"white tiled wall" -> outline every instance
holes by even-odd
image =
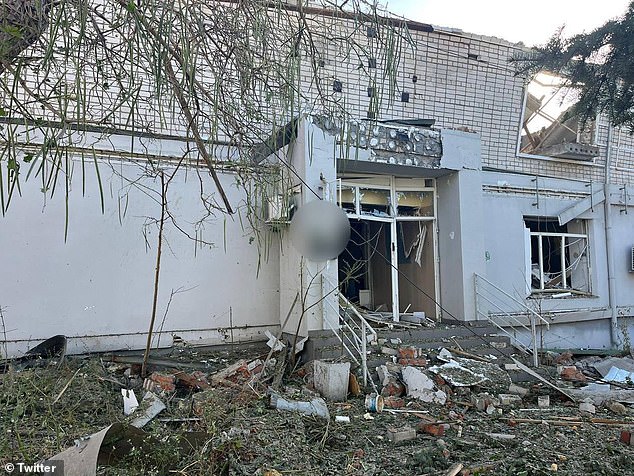
[[[403,118],[428,118],[436,120],[436,128],[465,128],[479,133],[482,139],[482,164],[490,168],[583,180],[602,181],[607,126],[600,124],[598,132],[601,156],[592,163],[518,157],[516,150],[523,98],[523,79],[515,76],[509,58],[522,52],[521,47],[498,39],[449,31],[427,31],[419,25],[410,24],[409,29],[394,19],[395,27],[379,25],[377,38],[368,38],[365,20],[312,15],[307,19],[312,35],[304,35],[299,74],[303,97],[293,112],[279,105],[279,97],[274,96],[261,110],[265,119],[252,121],[251,132],[261,136],[274,124],[281,124],[302,107],[303,111],[344,110],[354,117],[367,118],[370,107],[378,112],[378,119]],[[35,102],[24,86],[41,96],[55,97],[51,93],[56,87],[60,92],[59,108],[69,108],[68,117],[81,116],[90,124],[109,126],[124,130],[176,136],[186,136],[186,125],[175,99],[168,89],[157,88],[155,77],[144,73],[132,64],[123,76],[126,87],[141,91],[134,104],[121,107],[116,103],[117,89],[113,71],[99,71],[91,65],[103,59],[104,51],[87,49],[77,59],[63,59],[63,55],[56,54],[58,63],[47,76],[31,62],[19,71],[25,83],[14,82],[11,75],[2,76],[6,86],[0,96],[3,108],[20,117],[9,92],[13,90],[33,117],[55,120],[55,116]],[[292,79],[294,59],[287,52],[298,29],[294,14],[275,10],[281,38],[289,38],[288,42],[273,46],[268,58],[282,71],[289,71],[282,79]],[[614,181],[621,183],[634,181],[634,139],[624,131],[614,133]],[[264,84],[256,81],[252,88],[244,91],[237,80],[225,90],[234,99],[240,97],[252,106],[265,97]],[[199,61],[198,79],[211,92],[220,72]],[[215,113],[212,106],[203,100],[200,124],[203,132],[210,132]],[[343,82],[343,93],[334,93],[331,86],[335,78]],[[227,140],[231,126],[217,133],[216,139]],[[368,68],[368,57],[376,58],[377,68]],[[368,87],[375,87],[377,98],[368,98]],[[409,103],[401,102],[401,92],[409,92]],[[309,38],[313,41],[315,57],[308,47]],[[43,53],[35,48],[30,54],[36,56]],[[111,6],[101,9],[106,16]],[[112,49],[122,48],[113,41]],[[77,95],[86,99],[78,102]]]

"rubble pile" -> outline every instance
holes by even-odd
[[[271,336],[267,346],[222,352],[189,348],[174,349],[170,355],[150,359],[147,376],[142,376],[139,355],[64,356],[63,352],[5,363],[5,373],[0,375],[0,464],[64,460],[66,475],[127,474],[246,475],[317,474],[374,475],[407,474],[449,475],[628,474],[632,467],[634,419],[634,359],[627,357],[577,357],[572,353],[542,355],[543,367],[529,368],[519,360],[473,355],[454,349],[426,349],[395,342],[375,344],[385,359],[371,371],[367,387],[363,389],[361,369],[345,360],[301,362],[301,355]]]

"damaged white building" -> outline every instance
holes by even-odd
[[[308,23],[317,32],[310,50],[299,50],[294,58],[304,99],[325,97],[336,107],[326,108],[302,104],[293,117],[281,117],[268,138],[249,152],[252,167],[281,177],[255,211],[247,208],[249,184],[244,185],[240,169],[231,163],[231,140],[214,149],[218,179],[238,213],[230,215],[204,208],[201,195],[215,193],[205,169],[193,164],[180,168],[167,192],[171,213],[165,233],[155,345],[168,346],[178,339],[205,345],[263,339],[265,331],[308,334],[340,327],[340,294],[363,310],[395,320],[410,313],[443,322],[489,320],[511,335],[518,345],[530,346],[532,326],[543,348],[606,348],[628,346],[634,322],[634,137],[599,118],[581,129],[575,121],[561,119],[570,104],[556,77],[540,74],[530,82],[516,74],[508,59],[526,51],[524,47],[499,39],[408,21],[379,19],[313,7],[277,6],[270,13]],[[147,103],[110,110],[84,129],[55,123],[42,106],[27,102],[30,113],[16,108],[15,97],[27,98],[44,80],[33,65],[3,73],[3,148],[13,150],[24,178],[16,191],[7,186],[11,160],[2,160],[4,217],[0,218],[0,294],[2,353],[16,355],[51,335],[66,334],[71,352],[137,349],[145,345],[154,284],[156,224],[161,208],[156,176],[146,173],[146,160],[163,162],[166,171],[184,155],[195,153],[196,145],[181,113],[168,123],[155,118],[155,89],[147,87]],[[307,261],[292,245],[287,228],[294,209],[315,198],[336,202],[348,215],[352,231],[349,244],[338,258],[323,262]],[[66,172],[49,180],[40,179],[30,164],[47,145]],[[73,75],[60,74],[54,87],[78,95],[97,76],[87,74],[79,83]],[[81,114],[91,115],[105,104],[87,93]],[[37,131],[44,115],[48,131],[62,130],[63,136]],[[345,50],[339,36],[360,47]]]

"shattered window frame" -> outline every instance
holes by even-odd
[[[566,87],[562,78],[541,71],[529,83],[525,85],[516,148],[517,157],[529,158],[563,160],[579,163],[593,164],[595,159],[599,155],[597,118],[585,125],[583,129],[579,130],[579,121],[576,117],[566,119],[563,114],[577,102],[574,91]]]
[[[401,184],[397,178],[393,184],[388,185],[381,183],[377,180],[358,181],[354,179],[337,179],[336,204],[345,211],[350,218],[358,219],[389,220],[435,220],[437,211],[437,197],[435,180],[426,178],[424,187],[419,184]],[[420,194],[421,197],[425,196],[431,199],[431,205],[424,207],[420,207],[424,214],[404,214],[402,205],[400,212],[398,204],[400,198],[406,194]],[[383,213],[371,213],[363,210],[363,191],[378,192],[387,192],[387,211]],[[348,200],[344,201],[343,190],[351,190],[353,202]],[[350,205],[355,206],[352,212]]]
[[[592,295],[590,252],[590,246],[587,220],[575,220],[574,228],[578,228],[582,233],[570,232],[567,225],[558,226],[556,219],[548,219],[529,217],[524,217],[524,223],[525,229],[529,237],[527,259],[527,269],[530,279],[530,292],[532,297],[543,297],[549,294],[553,297],[575,297]],[[542,229],[534,230],[536,226]]]

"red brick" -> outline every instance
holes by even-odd
[[[399,347],[398,350],[398,355],[399,359],[403,359],[405,360],[412,359],[416,359],[418,356],[417,348],[409,346],[411,347]]]
[[[435,436],[439,437],[444,435],[445,429],[443,425],[426,423],[422,423],[418,425],[418,430],[429,434]]]
[[[628,445],[632,445],[634,442],[632,438],[632,431],[622,430],[621,433],[620,437],[620,441]]]
[[[428,363],[426,359],[422,358],[401,358],[398,363],[401,365],[405,366],[409,366],[426,367]]]
[[[171,374],[163,374],[156,372],[154,372],[147,378],[152,382],[161,389],[165,391],[175,391],[175,383],[176,379],[175,375]]]
[[[178,378],[178,381],[189,387],[193,388],[204,389],[209,388],[209,383],[206,376],[203,372],[199,371],[195,371],[190,374],[183,372],[179,372],[174,375]]]
[[[385,397],[394,396],[398,397],[403,395],[405,392],[405,388],[403,384],[394,380],[390,380],[383,388],[380,394]]]
[[[570,381],[574,381],[583,382],[587,381],[586,376],[579,370],[573,366],[568,366],[563,368],[560,375],[562,379]]]
[[[385,398],[384,399],[384,407],[387,408],[396,409],[401,408],[405,406],[405,400],[401,398],[393,396],[389,396]]]

